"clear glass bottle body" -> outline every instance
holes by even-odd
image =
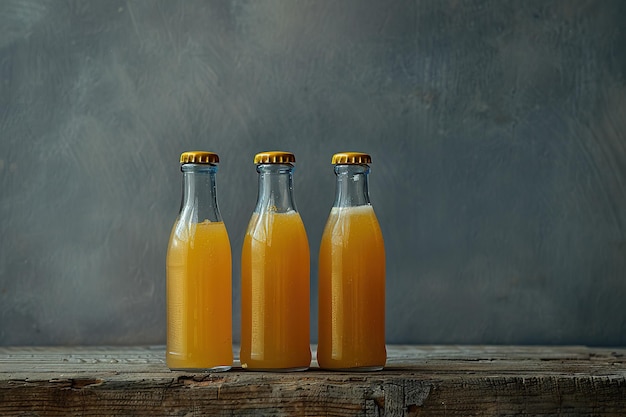
[[[183,192],[180,212],[171,232],[166,260],[167,306],[167,336],[166,361],[169,369],[182,370],[225,371],[231,368],[233,362],[232,339],[232,262],[229,238],[218,207],[215,177],[218,166],[207,163],[184,163],[181,168],[183,175]]]
[[[289,163],[261,163],[256,166],[259,177],[259,187],[257,203],[248,226],[242,250],[241,270],[242,276],[242,311],[240,360],[243,368],[253,370],[290,371],[308,369],[311,359],[309,326],[310,308],[310,256],[307,235],[302,221],[295,205],[293,191],[293,165]]]
[[[382,369],[386,362],[385,331],[385,256],[384,243],[380,227],[369,198],[368,182],[369,166],[365,164],[337,164],[334,169],[336,176],[336,197],[324,230],[319,252],[318,289],[319,314],[317,359],[321,368],[330,369],[369,371]]]

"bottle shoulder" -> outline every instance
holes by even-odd
[[[201,222],[194,222],[189,219],[179,217],[175,222],[172,228],[170,238],[170,243],[175,240],[182,241],[187,241],[199,238],[201,239],[206,238],[216,239],[220,238],[228,241],[228,233],[225,225],[223,221],[211,221],[206,219]]]
[[[382,234],[380,226],[374,210],[373,206],[369,205],[359,205],[361,206],[339,207],[332,207],[326,224],[324,233],[329,233],[335,235],[349,234],[352,235],[373,235],[382,239]]]
[[[248,225],[246,234],[251,236],[255,240],[263,241],[280,236],[282,237],[291,236],[291,237],[298,236],[303,240],[308,242],[306,231],[300,215],[297,211],[291,211],[283,213],[267,211],[268,212],[254,212],[252,215]]]

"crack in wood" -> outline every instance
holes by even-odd
[[[104,383],[105,382],[101,379],[88,378],[84,379],[71,379],[71,388],[80,390],[81,389],[98,386]]]

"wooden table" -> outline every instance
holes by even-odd
[[[227,415],[303,415],[370,416],[569,415],[626,415],[626,348],[479,346],[388,346],[388,365],[382,372],[364,373],[328,372],[319,370],[315,362],[309,371],[297,373],[274,373],[242,371],[238,365],[230,372],[210,374],[169,371],[164,364],[164,347],[74,347],[32,348],[0,347],[0,415],[162,415],[197,416],[210,414]]]

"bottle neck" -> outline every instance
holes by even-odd
[[[368,185],[368,176],[370,169],[368,165],[339,164],[341,165],[335,165],[334,170],[336,177],[336,191],[334,207],[352,207],[366,205],[370,204]]]
[[[256,214],[267,211],[282,213],[292,211],[297,211],[294,198],[293,187],[293,176],[294,166],[290,164],[259,164],[256,169],[259,174],[259,185],[257,203],[255,210]]]
[[[212,222],[221,222],[222,220],[217,201],[216,186],[216,174],[218,169],[216,165],[202,164],[183,164],[181,170],[183,173],[183,192],[180,213],[180,217],[188,221],[195,223],[199,223],[208,220]]]

